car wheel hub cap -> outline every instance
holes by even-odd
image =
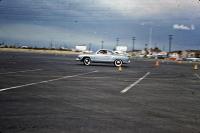
[[[87,59],[83,62],[85,62],[85,64],[90,64],[90,63],[89,59]]]
[[[118,64],[118,65],[122,63],[119,61],[117,61],[116,64]]]

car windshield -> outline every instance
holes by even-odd
[[[105,54],[110,55],[114,54],[114,52],[107,50],[100,50],[96,53],[99,54]]]
[[[111,55],[115,53],[111,51],[107,51],[108,53],[107,54]]]

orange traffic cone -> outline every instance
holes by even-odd
[[[198,64],[194,64],[193,69],[194,70],[198,70]]]
[[[156,67],[159,67],[160,66],[160,62],[157,60],[155,64]]]
[[[182,61],[177,61],[177,64],[182,64]]]
[[[120,66],[118,67],[118,71],[122,72],[120,71],[122,71],[122,67]]]

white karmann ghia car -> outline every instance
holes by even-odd
[[[79,56],[75,59],[82,62],[83,62],[83,64],[88,66],[89,65],[93,62],[98,63],[114,63],[114,65],[120,67],[118,66],[122,66],[122,64],[126,64],[130,63],[130,58],[126,55],[121,55],[117,54],[112,51],[104,49],[102,49],[98,50],[96,53],[90,54],[85,54],[77,55]]]

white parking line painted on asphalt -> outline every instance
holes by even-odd
[[[129,90],[140,82],[150,74],[150,72],[147,72],[145,75],[132,84],[127,87],[121,91],[122,94],[127,92]]]
[[[1,74],[8,74],[19,73],[30,72],[37,71],[41,71],[43,69],[34,69],[32,70],[26,70],[13,72],[0,73]]]
[[[59,78],[48,80],[38,82],[26,84],[17,86],[11,87],[0,89],[0,92],[13,89],[25,87],[34,85],[46,83],[60,80],[74,77],[85,75],[98,72],[99,71],[94,71],[86,73],[85,73],[74,75],[68,76],[64,76]]]
[[[197,74],[193,74],[199,79],[200,79],[200,75]]]

